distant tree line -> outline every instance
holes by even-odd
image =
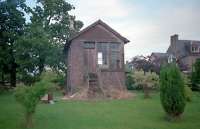
[[[160,74],[161,69],[169,64],[165,60],[164,63],[156,62],[151,60],[150,57],[151,56],[134,56],[132,60],[126,63],[126,65],[128,68],[130,70],[130,69],[135,70],[142,70],[145,75],[148,72],[154,72],[158,74]],[[188,84],[192,89],[193,90],[200,90],[200,59],[197,59],[195,63],[193,64],[192,71],[191,73],[187,73],[186,75],[189,81]],[[179,67],[179,69],[184,71],[186,68],[187,70],[186,66],[183,65],[182,62],[178,61],[177,62],[173,62]],[[130,80],[129,76],[128,79],[129,80]]]
[[[132,67],[132,68],[138,70],[143,70],[145,75],[146,72],[154,72],[158,74],[160,72],[161,66],[160,64],[156,64],[150,60],[150,56],[136,56],[129,62],[127,63],[133,66]]]

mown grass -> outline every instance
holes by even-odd
[[[151,99],[144,99],[142,94],[137,92],[137,96],[131,99],[125,100],[110,100],[88,101],[59,101],[52,105],[45,104],[41,104],[37,107],[37,111],[34,117],[34,125],[33,129],[198,129],[200,126],[200,97],[199,93],[194,93],[193,100],[192,102],[188,103],[185,111],[180,121],[174,122],[169,122],[164,119],[165,114],[161,106],[158,93],[153,94]],[[7,93],[2,93],[0,96],[0,129],[22,129],[21,124],[23,120],[23,110],[21,106],[16,102],[11,92]]]

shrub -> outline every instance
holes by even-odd
[[[125,81],[127,89],[130,90],[134,90],[134,82],[135,84],[134,79],[132,73],[127,73],[126,76],[126,83]]]
[[[175,64],[170,64],[162,69],[160,75],[160,95],[161,103],[165,111],[169,117],[170,118],[178,118],[184,111],[186,103],[184,85],[184,81],[181,75],[180,71]]]
[[[54,79],[53,82],[58,84],[61,88],[63,88],[65,83],[65,79],[66,77],[62,75],[57,75],[57,78]]]
[[[34,86],[28,86],[30,87],[23,85],[19,85],[21,86],[16,87],[15,92],[15,97],[17,101],[18,102],[24,107],[25,113],[25,126],[28,127],[32,127],[32,117],[35,112],[37,104],[39,103],[41,97],[46,93],[49,88],[49,83],[45,82],[38,82],[33,85]]]
[[[200,88],[200,58],[199,60],[198,58],[193,66],[192,75],[191,75],[192,89],[194,90],[198,90],[199,92]]]
[[[185,93],[185,97],[188,102],[192,101],[192,93],[193,95],[191,88],[190,89],[191,83],[191,82],[187,75],[183,74],[183,76],[182,76],[184,80],[184,87]]]
[[[41,80],[45,80],[45,81],[54,83],[61,87],[62,89],[64,86],[64,85],[66,77],[64,74],[61,74],[54,71],[49,71],[51,70],[44,72],[43,72],[41,76]]]
[[[17,79],[21,82],[22,82],[26,85],[31,85],[36,82],[40,80],[40,75],[39,74],[35,75],[24,73],[20,72],[20,74],[17,74]]]
[[[185,92],[185,97],[188,102],[192,101],[192,93],[193,95],[191,88],[186,85],[184,88]]]
[[[142,71],[135,71],[133,75],[134,80],[136,89],[143,89],[143,86],[146,85],[150,88],[153,89],[159,89],[159,77],[156,73],[152,72],[147,72],[143,73],[145,72],[141,70]]]
[[[158,89],[159,85],[159,78],[157,74],[153,72],[145,72],[145,73],[142,71],[135,71],[133,75],[134,77],[135,85],[137,88],[138,89],[143,89],[145,94],[145,98],[148,98],[149,96],[149,91],[152,89]]]

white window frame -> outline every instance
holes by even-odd
[[[196,47],[197,46],[192,46],[192,48],[191,48],[193,53],[198,53],[200,48]],[[195,49],[194,50],[194,48],[195,48]]]
[[[103,53],[102,52],[98,52],[97,55],[97,61],[98,65],[103,65]]]

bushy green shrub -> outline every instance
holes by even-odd
[[[177,118],[183,113],[185,108],[186,102],[185,96],[184,81],[178,68],[175,64],[171,64],[163,68],[162,69],[160,75],[160,95],[161,103],[165,111],[169,117],[170,118]]]
[[[185,93],[185,97],[188,102],[192,101],[192,96],[193,94],[191,88],[191,82],[187,75],[183,74],[182,76],[184,80],[184,87]]]
[[[46,93],[50,86],[50,84],[46,82],[38,82],[33,85],[34,86],[29,86],[21,85],[17,87],[16,86],[15,93],[15,97],[17,101],[18,102],[24,107],[25,113],[25,121],[26,119],[25,126],[27,127],[31,127],[32,125],[32,115],[35,113],[36,107],[39,102],[41,97]]]
[[[187,86],[184,87],[185,93],[185,97],[188,102],[192,101],[192,96],[193,94],[191,88]]]
[[[197,59],[194,65],[193,66],[192,75],[191,76],[192,90],[196,90],[200,91],[200,59]]]
[[[137,88],[135,89],[143,89],[145,97],[145,98],[149,98],[150,96],[149,94],[151,89],[156,90],[154,89],[159,89],[159,77],[156,73],[152,72],[145,72],[144,74],[144,71],[135,71],[133,75],[134,81],[135,81],[135,85]]]
[[[145,72],[141,70],[139,71],[135,71],[133,74],[133,76],[135,84],[136,89],[143,89],[144,85],[148,85],[146,86],[149,87],[151,89],[159,89],[159,77],[156,73],[152,72],[148,72],[144,73]]]
[[[57,75],[57,77],[52,81],[55,83],[56,83],[61,87],[63,87],[65,83],[65,79],[66,77],[62,75]]]
[[[44,81],[51,82],[57,84],[57,85],[62,87],[63,88],[66,77],[64,74],[60,74],[53,71],[45,71],[47,72],[43,72],[41,76],[41,80],[46,80]]]
[[[132,73],[127,73],[126,76],[126,83],[125,81],[127,89],[130,90],[134,90],[134,82],[135,84],[134,80],[133,75]]]

